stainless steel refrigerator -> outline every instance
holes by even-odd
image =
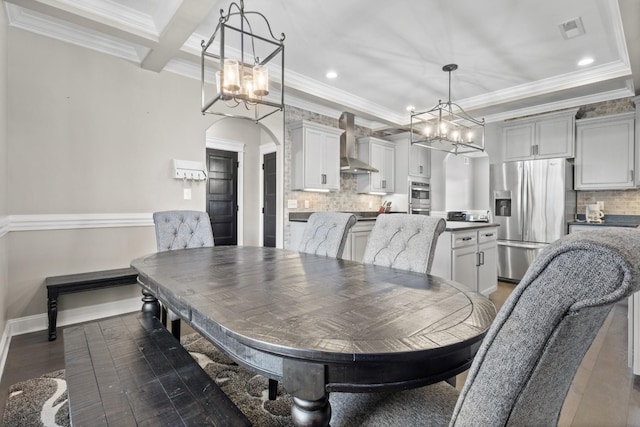
[[[494,164],[490,166],[491,192],[491,201],[494,211],[494,222],[498,224],[498,276],[503,280],[517,282],[522,278],[530,265],[546,245],[567,234],[569,221],[573,220],[576,212],[576,193],[573,189],[573,165],[566,159],[545,159]]]

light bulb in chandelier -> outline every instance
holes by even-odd
[[[269,76],[267,67],[261,65],[257,65],[253,67],[253,81],[254,85],[253,90],[256,96],[262,97],[269,95]]]
[[[231,59],[226,59],[224,62],[224,72],[222,80],[224,90],[231,93],[236,92],[240,89],[240,81],[239,64],[237,60]]]

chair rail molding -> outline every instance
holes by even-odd
[[[1,238],[7,234],[10,230],[10,220],[9,216],[0,216],[0,238]]]
[[[26,215],[9,215],[8,228],[10,232],[21,231],[30,231],[95,228],[108,228],[139,227],[154,226],[152,217],[152,213],[94,213],[90,214],[48,214]],[[0,237],[2,234],[3,227],[2,219],[0,219]]]

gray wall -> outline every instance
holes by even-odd
[[[0,147],[7,146],[7,157],[0,152],[0,162],[9,157],[7,175],[0,177],[0,184],[6,185],[8,175],[10,181],[6,201],[0,199],[0,206],[13,215],[149,213],[167,209],[205,209],[205,183],[192,183],[192,200],[183,200],[183,182],[169,177],[171,159],[204,161],[207,131],[220,117],[200,114],[200,81],[168,73],[156,73],[141,69],[137,64],[10,27],[7,35],[8,43],[8,93],[6,97],[8,109],[8,133],[6,139],[0,134]],[[43,279],[48,276],[128,266],[133,258],[155,251],[154,227],[146,225],[137,227],[91,228],[60,230],[12,231],[3,239],[11,250],[0,248],[1,261],[9,259],[8,279],[0,280],[0,297],[6,313],[1,319],[14,319],[46,312],[46,291]],[[60,300],[59,311],[138,297],[139,287],[132,286],[68,295]],[[255,183],[259,145],[282,133],[282,115],[267,122],[271,132],[254,132],[258,140],[247,143],[247,182]],[[246,209],[251,210],[254,224],[258,203],[246,201]],[[244,135],[222,135],[234,140],[242,139]],[[7,66],[1,66],[0,76],[4,75]]]
[[[0,6],[0,337],[5,329],[7,318],[8,296],[8,252],[7,245],[8,237],[3,230],[2,224],[6,222],[7,212],[7,192],[8,188],[7,181],[7,83],[7,22],[4,8]]]

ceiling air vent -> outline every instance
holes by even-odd
[[[564,39],[569,39],[577,37],[585,34],[584,26],[581,17],[579,17],[559,24],[560,31]]]

